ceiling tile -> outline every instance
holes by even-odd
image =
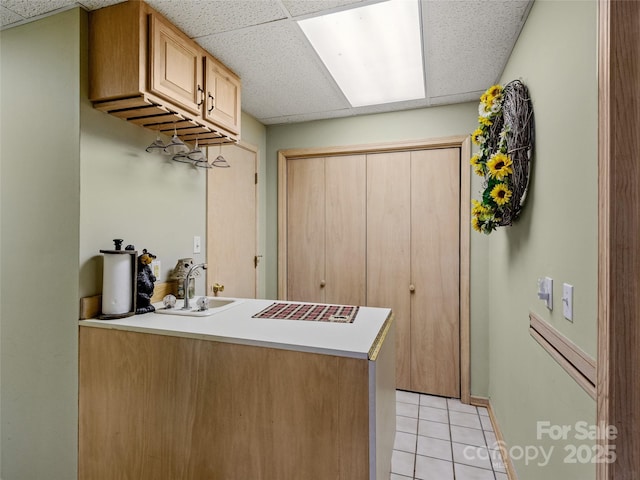
[[[302,16],[349,5],[357,4],[362,2],[362,0],[307,0],[303,1],[297,0],[282,0],[283,5],[287,8],[292,17]]]
[[[324,112],[335,109],[349,108],[349,104],[319,61],[296,23],[292,21],[283,21],[261,25],[240,31],[219,34],[197,39],[200,44],[238,74],[242,78],[243,96],[243,109],[259,119],[311,112]]]
[[[24,17],[21,16],[4,7],[5,6],[0,6],[0,18],[2,27],[24,20]]]
[[[193,0],[187,1],[165,0],[148,0],[149,5],[167,17],[189,36],[193,38],[239,29],[250,26],[266,23],[285,18],[285,13],[277,0]]]
[[[526,11],[529,1],[512,1],[496,0],[491,2],[477,1],[423,1],[423,15],[425,50],[426,56],[427,93],[429,97],[440,97],[486,89],[499,78],[507,61],[514,43],[521,28],[521,17]]]
[[[23,17],[28,18],[40,15],[62,8],[68,7],[76,4],[75,0],[2,0],[2,6]]]
[[[88,10],[94,10],[108,6],[123,2],[125,0],[79,0],[78,3],[85,7]]]

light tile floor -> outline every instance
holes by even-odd
[[[396,433],[390,480],[508,480],[496,442],[496,438],[486,408],[462,404],[459,400],[402,391],[396,391]]]

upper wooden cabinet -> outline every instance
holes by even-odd
[[[164,97],[170,101],[175,102],[184,108],[197,115],[201,112],[203,101],[202,53],[200,48],[172,26],[157,15],[152,14],[149,19],[150,31],[149,45],[150,49],[150,76],[149,87],[150,91]]]
[[[187,142],[197,139],[200,144],[234,143],[240,139],[241,86],[240,78],[144,2],[132,0],[90,12],[89,20],[89,70],[90,84],[89,95],[94,107],[144,127],[170,134],[176,128],[180,137]]]
[[[241,104],[241,86],[239,78],[223,65],[208,54],[205,58],[205,82],[206,86],[205,119],[211,122],[222,126],[231,132],[239,134],[240,130]]]

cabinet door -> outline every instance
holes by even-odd
[[[460,204],[459,169],[460,161],[458,148],[411,151],[411,282],[416,287],[411,296],[412,321],[410,342],[411,358],[411,390],[450,397],[460,397],[459,296],[459,218]]]
[[[297,301],[324,302],[325,270],[325,177],[324,158],[308,158],[287,161],[287,299]]]
[[[203,102],[202,63],[201,49],[192,41],[164,22],[158,16],[150,15],[150,91],[178,104],[187,110],[195,114],[200,114]]]
[[[257,284],[255,258],[257,246],[257,212],[255,175],[257,171],[257,153],[253,149],[238,145],[227,145],[220,151],[218,147],[209,147],[210,161],[221,153],[233,168],[215,168],[207,170],[207,261],[208,265],[207,276],[207,294],[211,296],[213,283],[221,283],[225,288],[222,296],[249,298],[255,298]]]
[[[205,119],[220,126],[231,132],[236,134],[240,132],[241,103],[241,88],[240,81],[237,77],[211,57],[207,56],[205,61],[206,81],[206,98],[204,115]]]
[[[409,152],[367,154],[367,305],[390,308],[394,311],[396,326],[396,388],[411,390],[410,346],[411,342],[410,277],[411,222],[410,207],[410,192],[411,160]]]
[[[328,157],[325,160],[325,193],[326,205],[325,240],[326,244],[325,261],[326,282],[325,291],[325,302],[334,304],[365,305],[366,299],[366,157],[361,155]]]

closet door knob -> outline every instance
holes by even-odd
[[[320,283],[320,287],[323,288],[325,287],[326,283],[323,279]]]
[[[412,293],[416,292],[415,291],[415,287],[412,283],[409,287],[409,291]]]

